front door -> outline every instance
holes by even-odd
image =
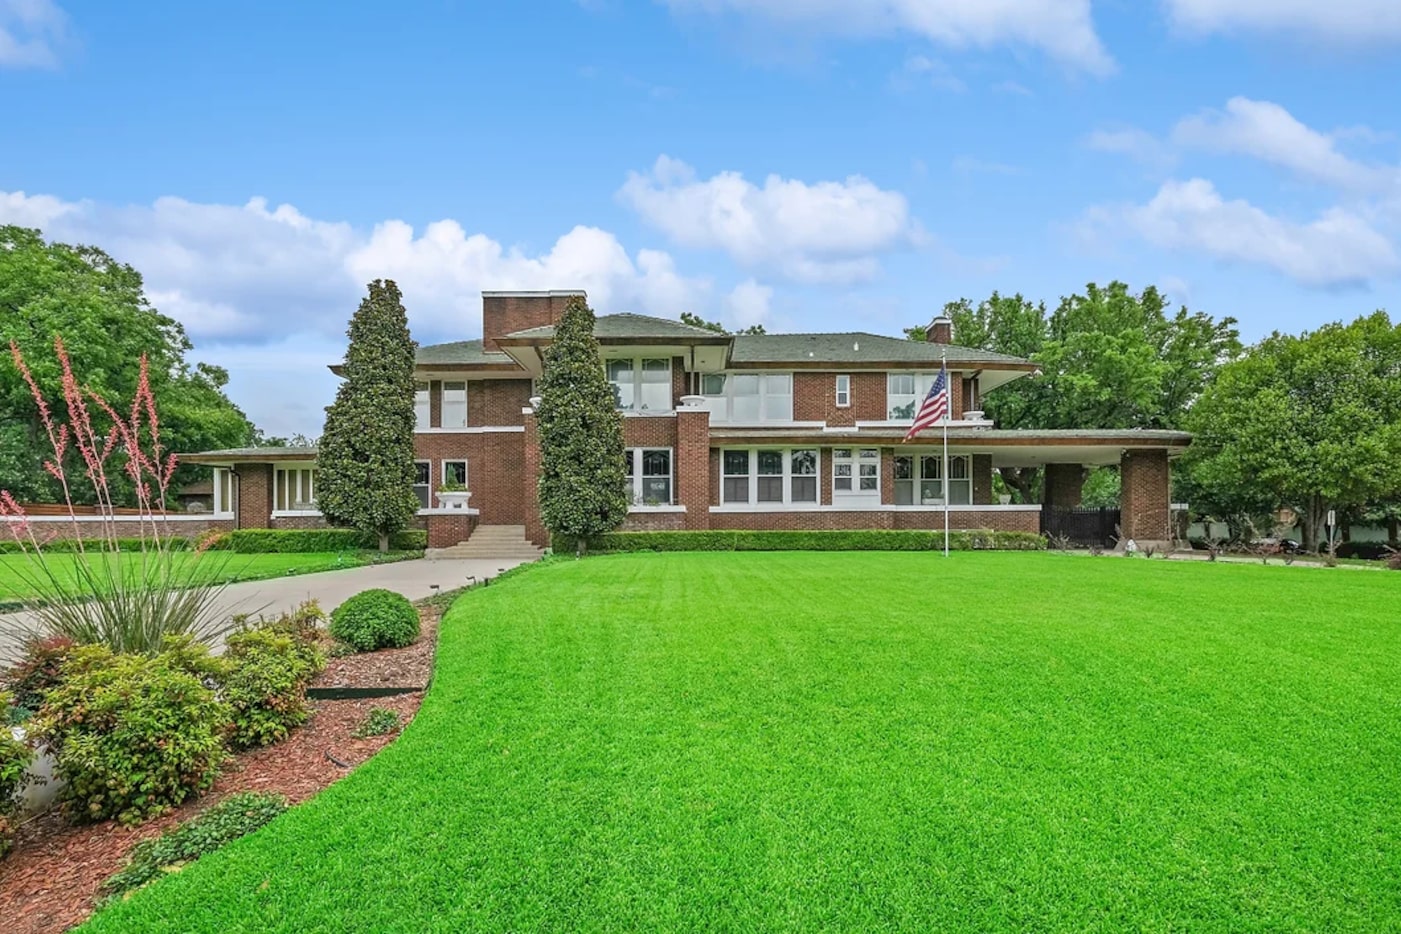
[[[876,448],[836,448],[832,451],[833,481],[833,506],[879,506],[881,501],[880,484],[880,450]]]

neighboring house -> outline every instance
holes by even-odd
[[[1040,532],[1044,504],[1001,504],[993,496],[993,470],[1003,466],[1046,466],[1046,507],[1075,506],[1088,465],[1122,466],[1122,535],[1144,542],[1170,540],[1169,459],[1185,451],[1191,437],[1178,431],[999,431],[980,411],[983,395],[1034,373],[1036,365],[1026,360],[957,345],[948,319],[934,319],[928,344],[859,332],[730,336],[668,320],[631,314],[610,314],[596,319],[602,362],[623,412],[631,507],[625,529],[942,529],[944,496],[949,497],[953,528]],[[531,401],[546,349],[571,292],[483,292],[483,339],[419,347],[417,358],[417,490],[432,547],[447,546],[466,539],[478,524],[522,526],[531,542],[546,544],[535,497],[539,452]],[[314,448],[256,448],[189,455],[184,460],[214,466],[213,516],[244,527],[302,527],[318,525]],[[942,476],[941,431],[929,430],[908,445],[903,438],[944,357],[950,371],[949,477]],[[438,494],[444,483],[464,485],[471,494],[467,509]]]

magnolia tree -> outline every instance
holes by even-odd
[[[62,636],[81,644],[103,644],[117,652],[153,654],[167,635],[188,635],[209,642],[226,628],[215,613],[220,576],[219,560],[189,561],[186,539],[170,533],[165,507],[178,459],[162,445],[161,427],[145,356],[141,357],[136,390],[129,409],[123,413],[76,377],[61,337],[53,344],[61,376],[61,400],[49,401],[16,343],[9,345],[12,363],[32,396],[50,452],[42,466],[61,492],[68,528],[60,546],[58,528],[33,521],[9,490],[0,490],[0,520],[25,559],[14,569],[20,588],[9,595],[27,608],[17,621],[6,624],[6,633],[21,644],[45,637]],[[118,521],[113,489],[121,476],[137,507]],[[79,476],[93,503],[76,503],[75,480]]]

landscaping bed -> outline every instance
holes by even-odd
[[[101,894],[102,882],[122,867],[133,846],[185,821],[229,795],[242,791],[275,792],[294,804],[306,800],[349,773],[389,743],[398,733],[358,738],[354,734],[374,707],[393,709],[404,725],[415,716],[432,672],[440,606],[420,606],[421,636],[412,646],[333,658],[312,684],[312,688],[377,687],[412,688],[393,696],[344,700],[313,699],[311,720],[279,743],[235,754],[226,764],[210,792],[168,813],[130,829],[110,820],[95,824],[73,825],[55,810],[30,820],[19,828],[13,852],[0,862],[0,912],[6,934],[51,934],[63,931],[87,918]]]

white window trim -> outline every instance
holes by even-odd
[[[633,357],[618,356],[604,358],[605,377],[608,378],[608,365],[617,361],[628,360],[632,365],[632,383],[634,407],[625,409],[620,407],[619,411],[626,415],[636,414],[643,415],[657,415],[674,413],[677,401],[674,397],[673,371],[674,361],[668,356],[645,355]],[[636,407],[642,393],[643,379],[643,360],[664,360],[667,365],[667,378],[666,382],[668,406],[660,409],[643,409]],[[610,386],[613,380],[608,379]]]
[[[789,371],[759,370],[755,371],[739,370],[707,375],[723,375],[725,379],[725,391],[723,395],[705,394],[703,375],[700,383],[701,395],[706,401],[706,408],[711,414],[713,423],[736,427],[749,426],[798,425],[793,420],[796,384],[793,373]],[[733,419],[735,376],[755,376],[760,378],[758,401],[760,416],[758,420],[739,421]],[[789,390],[787,396],[789,400],[788,417],[784,419],[764,419],[763,414],[767,397],[765,376],[788,376]],[[823,423],[809,423],[817,426]]]
[[[447,476],[446,465],[450,463],[462,463],[464,468],[464,487],[470,491],[470,467],[467,458],[463,457],[454,457],[439,460],[439,482],[435,485],[430,483],[435,495]]]
[[[414,460],[415,470],[418,464],[424,464],[428,466],[428,482],[424,484],[413,483],[411,488],[416,492],[420,486],[425,486],[428,492],[428,501],[431,507],[434,495],[433,474],[433,462],[429,459],[417,458]],[[423,512],[424,509],[430,507],[422,507],[419,512]]]
[[[236,514],[230,503],[223,503],[223,477],[227,475],[231,494],[235,491],[238,482],[238,478],[231,467],[217,467],[212,470],[213,492],[213,497],[210,516],[214,518],[233,518]]]
[[[272,501],[275,507],[279,500],[281,477],[287,471],[297,471],[297,488],[295,492],[296,498],[288,497],[289,509],[273,509],[271,516],[276,517],[309,516],[321,516],[320,510],[315,508],[303,509],[292,508],[290,504],[298,502],[314,504],[316,483],[314,478],[316,467],[314,463],[304,464],[275,464],[273,468]],[[311,471],[312,475],[308,482],[311,499],[302,499],[302,471]]]
[[[625,453],[632,462],[632,483],[630,511],[671,511],[676,499],[675,452],[672,447],[644,447],[626,448]],[[671,503],[646,506],[643,494],[643,483],[642,464],[646,453],[665,451],[668,455],[668,485]]]
[[[973,461],[971,454],[949,454],[950,473],[954,472],[952,464],[957,460],[963,460],[967,466],[967,478],[954,481],[944,478],[927,478],[923,476],[922,463],[924,458],[933,457],[939,462],[942,471],[942,454],[916,451],[910,452],[901,451],[896,454],[896,458],[909,457],[913,459],[913,476],[909,481],[896,479],[893,483],[913,483],[912,497],[922,501],[897,507],[902,509],[919,508],[942,508],[942,499],[936,503],[924,503],[919,493],[921,483],[927,480],[939,479],[943,496],[947,499],[951,483],[967,484],[969,504],[950,504],[951,510],[971,505],[974,497],[974,484]],[[892,496],[897,487],[892,487]]]
[[[872,501],[878,504],[882,501],[881,480],[881,468],[882,458],[879,447],[855,442],[830,449],[832,493],[834,503],[839,499]],[[839,450],[852,450],[852,455],[848,462],[852,467],[852,490],[839,490],[837,486],[837,469],[839,460],[835,452]],[[864,463],[870,464],[874,460],[876,467],[876,489],[863,491],[860,487],[860,466]],[[875,458],[862,458],[859,453],[863,450],[873,450],[877,452]]]
[[[748,505],[768,508],[775,507],[791,507],[797,509],[821,509],[821,466],[822,456],[820,448],[805,446],[782,448],[771,446],[753,447],[726,447],[721,450],[720,463],[721,479],[720,492],[723,500],[726,479],[737,479],[742,475],[725,473],[724,461],[726,453],[743,451],[748,454],[747,499],[742,503],[728,502],[723,505],[739,506]],[[783,465],[782,474],[765,474],[764,477],[782,477],[782,500],[760,503],[757,498],[758,482],[761,476],[758,472],[758,456],[761,451],[767,452],[776,451],[782,453]],[[792,457],[794,452],[810,451],[817,454],[817,472],[813,474],[794,475],[792,468]],[[794,477],[811,477],[815,482],[816,501],[794,502],[792,498],[793,482]]]
[[[834,382],[834,403],[836,408],[849,408],[851,404],[851,374],[836,374]]]
[[[439,430],[451,432],[464,430],[470,426],[470,407],[469,403],[470,393],[469,382],[465,379],[439,380],[440,410],[440,423],[445,423],[447,409],[446,388],[447,382],[461,383],[463,387],[462,412],[462,423],[458,425],[452,425],[440,424]]]

